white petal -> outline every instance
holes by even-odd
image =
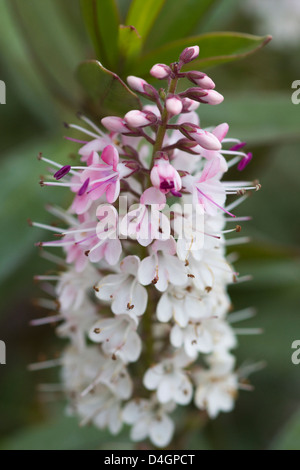
[[[191,383],[187,377],[183,374],[181,374],[181,379],[179,384],[176,388],[174,392],[174,401],[179,404],[182,405],[186,405],[191,402],[193,392],[193,388]]]
[[[114,274],[103,277],[97,286],[98,291],[96,291],[96,295],[99,299],[108,301],[112,299],[117,291],[121,283],[125,281],[127,276],[123,274]]]
[[[110,411],[109,416],[109,421],[108,426],[111,433],[111,434],[115,435],[119,433],[122,427],[121,415],[121,411],[119,406],[115,405]]]
[[[140,266],[138,272],[138,278],[141,284],[143,285],[147,285],[151,284],[151,283],[155,277],[156,271],[156,265],[155,260],[153,256],[150,256],[145,258],[141,261]]]
[[[148,404],[147,400],[137,399],[132,401],[131,401],[125,405],[125,406],[122,413],[123,421],[127,424],[132,424],[139,420],[147,408]]]
[[[183,340],[183,334],[181,329],[178,325],[174,325],[174,326],[171,330],[170,337],[170,341],[172,345],[176,348],[178,348],[182,346]]]
[[[138,256],[131,255],[126,257],[125,257],[120,264],[121,271],[124,273],[133,275],[135,277],[137,273],[140,262],[140,260],[138,257]]]
[[[149,419],[146,418],[148,417],[144,417],[134,424],[131,430],[130,436],[133,441],[140,441],[144,440],[148,436],[149,428]]]
[[[132,296],[131,305],[133,305],[132,313],[133,313],[138,316],[142,315],[145,311],[147,306],[148,297],[147,290],[141,285],[137,283],[136,283],[133,289]]]
[[[172,400],[174,393],[174,387],[177,384],[173,382],[172,376],[168,375],[166,376],[161,381],[157,389],[157,398],[159,402],[163,404],[168,402]]]
[[[123,348],[120,349],[119,354],[126,362],[136,362],[139,357],[141,353],[142,345],[141,340],[139,336],[135,331],[131,331],[128,335],[126,342],[123,347]]]
[[[164,256],[165,260],[164,265],[167,266],[168,271],[169,275],[169,279],[171,283],[177,286],[181,286],[186,284],[187,282],[187,277],[185,272],[184,265],[176,256],[168,255]]]
[[[164,293],[159,300],[157,307],[156,313],[157,317],[160,322],[168,322],[172,317],[172,304],[167,293]]]
[[[160,448],[165,447],[169,444],[172,438],[174,431],[174,424],[172,420],[167,415],[162,415],[157,418],[152,420],[149,429],[149,436],[151,441],[155,446]]]
[[[158,386],[163,377],[163,368],[161,364],[152,367],[147,370],[145,374],[143,379],[143,383],[146,388],[150,390],[155,390]]]

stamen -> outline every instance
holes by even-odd
[[[230,313],[228,317],[228,322],[232,324],[237,322],[246,320],[255,316],[257,312],[254,308],[247,308],[242,310],[234,312],[235,313]]]
[[[222,211],[235,218],[235,215],[229,212],[224,208],[222,207],[214,201],[208,196],[204,193],[197,187],[197,191],[210,201],[212,203],[222,210]]]
[[[263,334],[263,329],[259,328],[235,328],[234,330],[235,334],[240,335],[256,335]]]
[[[31,226],[33,226],[39,228],[48,230],[54,232],[58,232],[63,233],[63,230],[56,227],[51,226],[46,224],[43,224],[35,222],[31,222]]]
[[[249,237],[241,237],[237,238],[234,238],[228,239],[225,241],[225,245],[230,246],[238,244],[242,244],[247,243],[251,241],[251,238]]]
[[[36,371],[50,368],[60,366],[62,365],[62,360],[60,357],[59,359],[55,359],[47,361],[40,362],[31,364],[28,366],[28,370],[32,371]]]
[[[65,318],[61,315],[53,315],[55,316],[50,316],[34,320],[31,320],[30,323],[31,326],[38,326],[45,325],[51,323],[55,323],[59,321],[61,321]]]
[[[83,133],[92,137],[99,139],[99,135],[96,134],[80,126],[73,124],[68,124],[68,128],[72,128],[78,130]]]
[[[86,191],[89,185],[90,179],[91,178],[87,178],[79,190],[77,194],[79,195],[77,196],[82,196]]]
[[[80,113],[78,113],[78,117],[86,123],[93,129],[102,137],[106,137],[105,133],[93,122],[88,118],[84,115]],[[99,136],[98,137],[99,139]]]
[[[58,180],[64,177],[64,176],[70,172],[71,168],[71,166],[69,165],[65,165],[53,175],[56,180]]]

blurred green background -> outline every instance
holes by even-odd
[[[274,36],[274,42],[245,59],[217,66],[208,71],[226,100],[217,107],[200,106],[202,126],[207,126],[227,121],[230,125],[230,135],[247,141],[255,157],[246,171],[247,178],[259,178],[263,190],[248,199],[235,213],[253,216],[253,221],[243,225],[243,234],[252,236],[252,244],[238,248],[240,259],[235,265],[241,274],[253,273],[253,281],[230,288],[235,309],[254,305],[259,315],[241,325],[264,328],[262,336],[240,336],[237,353],[239,365],[249,360],[266,362],[268,367],[252,376],[254,392],[242,392],[232,413],[222,415],[181,442],[182,448],[205,449],[300,449],[300,367],[291,363],[291,343],[300,337],[299,293],[300,287],[299,209],[300,143],[300,105],[291,104],[292,82],[300,78],[300,41],[296,34],[281,37],[276,26],[282,19],[273,12],[273,21],[264,22],[256,0],[247,0],[248,9],[236,0],[168,1],[157,18],[131,13],[148,37],[144,46],[151,58],[151,49],[162,47],[167,41],[213,31],[233,31]],[[97,119],[97,109],[74,76],[79,62],[99,57],[105,66],[122,75],[135,70],[139,46],[129,29],[123,28],[118,48],[125,51],[123,59],[118,56],[117,49],[106,55],[89,38],[85,26],[89,21],[87,9],[84,24],[78,0],[2,0],[0,4],[1,31],[0,79],[5,81],[7,89],[7,104],[0,107],[1,150],[0,219],[1,260],[0,267],[1,294],[0,337],[7,344],[7,365],[0,365],[0,449],[59,449],[130,448],[126,432],[114,440],[107,435],[92,428],[79,429],[76,420],[64,417],[62,396],[41,394],[37,390],[38,384],[57,380],[57,371],[28,372],[27,364],[42,358],[52,358],[62,350],[64,342],[56,340],[52,327],[29,327],[29,321],[41,314],[31,301],[39,292],[32,279],[35,274],[51,269],[51,265],[40,257],[33,243],[43,238],[43,233],[27,227],[26,218],[44,222],[48,219],[43,207],[47,201],[63,203],[64,192],[41,189],[38,184],[40,174],[43,170],[36,158],[39,151],[60,161],[77,151],[77,145],[64,140],[63,121],[76,121],[75,113],[83,109]],[[292,0],[288,5],[289,22],[300,21],[299,9]],[[124,25],[130,1],[120,0],[121,21]],[[110,32],[104,31],[102,41],[115,31],[112,27]],[[205,40],[200,49],[205,55]],[[131,55],[125,58],[128,47]],[[239,176],[232,172],[231,179]]]

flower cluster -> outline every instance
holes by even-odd
[[[224,174],[234,165],[242,172],[253,156],[243,151],[244,143],[227,136],[229,128],[225,122],[211,129],[202,129],[196,110],[200,104],[217,105],[224,99],[215,89],[215,84],[206,74],[196,71],[184,71],[184,65],[198,57],[199,47],[185,48],[176,64],[155,64],[150,72],[154,78],[167,81],[167,87],[158,90],[141,78],[128,76],[128,85],[142,97],[142,108],[129,111],[124,117],[108,116],[102,119],[102,129],[84,116],[79,116],[89,126],[88,130],[75,125],[67,126],[84,132],[88,137],[79,150],[80,162],[74,165],[62,165],[40,155],[40,159],[50,166],[51,178],[41,180],[41,185],[68,187],[74,196],[68,211],[53,206],[47,209],[62,223],[49,226],[32,221],[35,226],[48,229],[54,233],[55,240],[38,243],[45,257],[59,264],[56,274],[36,276],[47,293],[53,294],[56,300],[40,299],[40,305],[57,310],[56,314],[31,322],[36,325],[59,320],[58,335],[70,339],[70,345],[61,356],[63,387],[72,401],[72,410],[82,419],[82,424],[93,423],[101,429],[107,427],[115,435],[125,422],[131,426],[131,437],[135,442],[149,438],[155,446],[164,447],[170,443],[174,432],[174,423],[170,415],[176,407],[194,404],[200,410],[205,410],[211,418],[233,409],[238,390],[243,384],[232,354],[238,331],[230,325],[235,320],[252,315],[252,310],[227,314],[232,309],[226,286],[244,280],[234,270],[226,253],[226,245],[246,242],[246,238],[225,238],[225,234],[239,232],[242,228],[236,223],[250,218],[235,216],[231,211],[247,197],[247,192],[261,188],[257,182],[222,180]],[[60,258],[44,247],[60,247],[66,257]],[[233,228],[225,229],[226,223],[233,224]]]

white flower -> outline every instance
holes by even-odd
[[[147,303],[147,292],[145,288],[141,286],[136,277],[140,263],[140,259],[136,256],[126,256],[120,264],[120,274],[113,274],[105,276],[96,286],[96,295],[99,299],[112,302],[111,308],[113,313],[118,314],[131,313],[138,316],[142,315],[145,311]]]
[[[184,328],[180,328],[177,324],[173,326],[170,336],[170,341],[173,346],[180,349],[183,345],[186,354],[191,358],[195,360],[199,353],[211,353],[217,350],[228,350],[234,348],[236,345],[236,339],[232,330],[227,323],[216,318],[205,317],[198,321],[190,321],[188,325]]]
[[[142,441],[148,437],[155,446],[162,448],[167,446],[171,441],[174,431],[174,423],[168,415],[175,407],[175,403],[170,403],[163,405],[159,404],[154,396],[151,400],[139,399],[134,400],[125,405],[123,412],[123,421],[132,426],[131,433],[131,439],[134,441]]]
[[[98,385],[93,394],[86,395],[85,397],[79,399],[76,405],[76,410],[78,414],[82,419],[81,425],[85,425],[92,422],[95,426],[101,429],[108,427],[109,431],[114,435],[118,434],[122,427],[122,412],[120,400],[103,384]]]
[[[97,346],[93,346],[80,350],[75,347],[68,348],[62,359],[63,366],[62,373],[66,389],[76,396],[84,397],[95,391],[99,384],[105,385],[119,399],[129,399],[132,392],[132,382],[124,364],[119,359],[113,360],[102,355]]]
[[[234,362],[235,362],[234,357],[223,352],[221,355],[212,356],[209,361],[210,369],[200,371],[195,374],[195,380],[197,385],[195,393],[195,405],[201,409],[206,409],[210,417],[214,418],[221,412],[230,412],[233,408],[237,394],[238,384],[238,376],[233,372]]]
[[[166,359],[147,370],[144,376],[143,383],[148,390],[157,390],[157,398],[160,403],[164,404],[170,401],[173,401],[178,404],[186,405],[191,401],[193,390],[192,384],[184,370],[182,369],[191,363],[191,359],[181,351],[173,357],[169,359]]]
[[[205,309],[200,292],[191,286],[184,288],[170,286],[167,291],[163,293],[159,300],[156,311],[158,320],[162,322],[168,322],[173,318],[176,323],[183,327],[187,325],[190,318],[194,318],[205,314]]]
[[[138,273],[138,278],[142,285],[148,285],[153,283],[159,291],[165,291],[170,283],[177,286],[181,286],[187,283],[187,278],[185,272],[183,263],[175,256],[176,250],[176,242],[171,238],[165,241],[157,240],[150,247],[152,254],[141,261]]]
[[[102,343],[102,347],[105,354],[120,358],[124,363],[134,362],[139,358],[142,346],[140,336],[136,333],[137,323],[127,315],[122,315],[112,318],[104,318],[97,321],[91,329],[89,335],[90,339],[96,343]]]
[[[82,306],[87,294],[99,276],[96,269],[92,266],[88,265],[83,272],[78,272],[73,268],[69,268],[68,271],[60,273],[60,279],[56,286],[56,292],[60,306],[60,310],[63,311],[78,310]]]

